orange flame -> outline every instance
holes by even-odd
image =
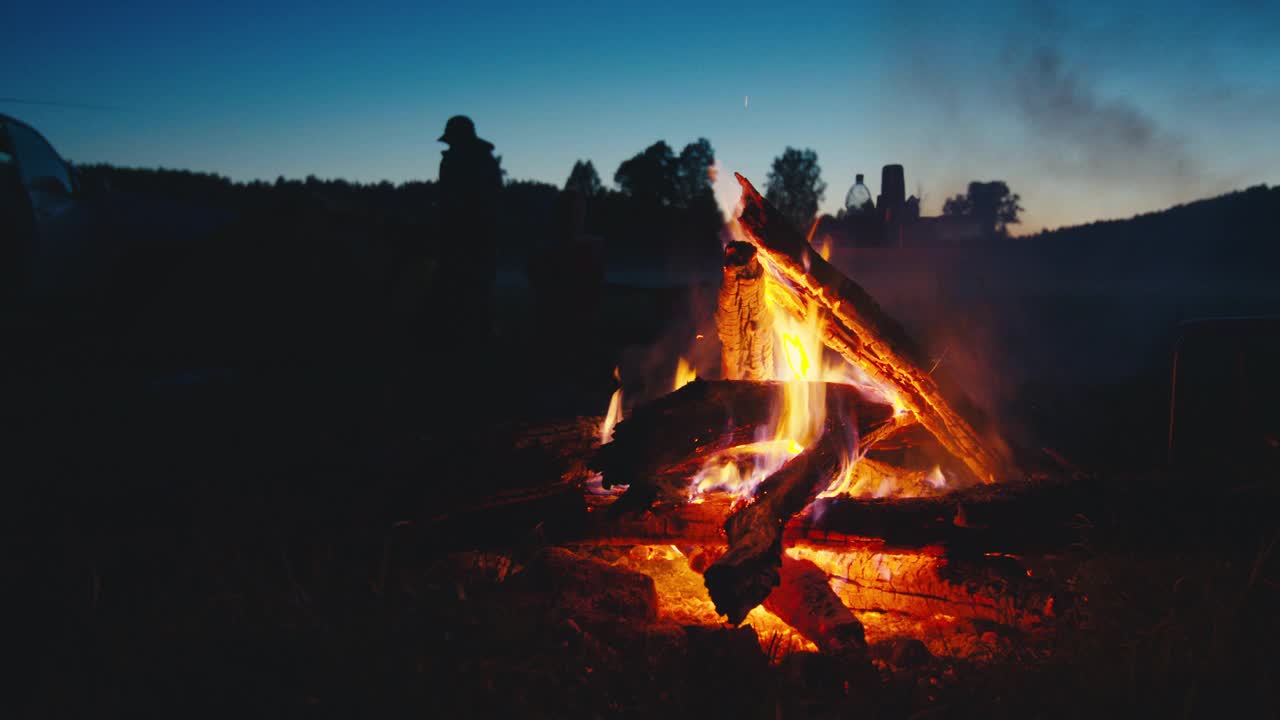
[[[622,389],[620,385],[616,391],[612,394],[607,413],[600,429],[600,440],[601,444],[605,444],[611,441],[614,428],[621,419],[622,411]],[[615,379],[620,382],[620,374],[618,368],[615,367],[614,374]]]
[[[701,502],[709,492],[724,492],[739,500],[750,499],[759,483],[814,441],[826,419],[824,382],[856,386],[862,393],[893,406],[897,428],[917,420],[909,399],[872,369],[853,364],[835,352],[825,352],[823,312],[817,297],[806,297],[806,288],[784,267],[776,265],[768,252],[761,251],[756,256],[765,269],[765,299],[775,336],[774,369],[770,379],[785,382],[785,392],[773,422],[753,442],[709,457],[690,481],[690,501]],[[928,473],[864,461],[856,442],[852,442],[842,468],[820,497],[847,495],[875,497],[927,495],[945,491],[949,483],[939,467]],[[716,196],[727,216],[727,230],[731,240],[751,241],[738,219],[742,203],[741,194],[729,202]],[[831,257],[832,239],[824,236],[819,254],[825,261]],[[807,233],[811,241],[818,227],[816,220]],[[678,371],[675,387],[682,385]]]
[[[675,377],[673,390],[677,390],[696,379],[697,375],[696,371],[682,355],[678,361]]]
[[[771,310],[775,344],[779,351],[774,353],[775,365],[771,378],[785,383],[782,401],[773,422],[762,431],[756,442],[740,446],[710,458],[693,478],[690,487],[690,498],[696,502],[709,492],[725,492],[740,500],[751,497],[759,483],[801,452],[819,436],[826,417],[826,388],[820,381],[824,379],[820,316],[816,311],[796,315],[785,311],[774,297],[789,290],[766,276],[766,306]]]

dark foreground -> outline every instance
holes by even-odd
[[[50,354],[20,358],[6,370],[5,502],[6,644],[19,662],[5,675],[7,716],[54,717],[224,716],[647,717],[883,717],[1276,716],[1279,569],[1274,528],[1254,522],[1226,533],[1183,522],[1181,535],[1073,548],[1066,556],[1080,603],[1049,640],[993,657],[957,661],[882,648],[874,660],[842,661],[756,641],[754,631],[668,625],[627,601],[605,612],[584,593],[582,577],[550,571],[536,559],[553,539],[538,527],[479,528],[481,538],[511,562],[500,573],[456,538],[444,543],[425,529],[443,511],[500,489],[552,481],[559,471],[552,458],[512,450],[502,430],[513,418],[599,414],[608,401],[612,364],[628,342],[659,343],[672,318],[687,315],[688,299],[680,294],[614,290],[607,301],[608,328],[564,353],[503,354],[529,345],[516,302],[498,327],[497,357],[535,357],[524,362],[483,361],[399,346],[400,326],[370,327],[342,302],[226,332],[254,350],[220,356],[181,332],[183,318],[169,318],[174,337],[134,344],[162,346],[183,357],[107,362],[69,341]],[[1047,393],[1041,405],[1075,460],[1110,483],[1178,487],[1197,482],[1228,495],[1274,486],[1275,478],[1222,473],[1187,479],[1162,470],[1132,471],[1133,457],[1114,457],[1114,432],[1093,439],[1056,410],[1085,398],[1109,428],[1146,423],[1136,436],[1159,436],[1159,414],[1134,398],[1158,397],[1159,379]],[[1152,493],[1151,514],[1165,513],[1159,493]]]

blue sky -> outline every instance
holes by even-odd
[[[882,163],[904,163],[909,192],[923,191],[928,213],[972,179],[1004,179],[1024,198],[1024,231],[1131,214],[1280,178],[1280,3],[1078,2],[738,4],[484,3],[438,7],[416,4],[220,3],[187,8],[178,3],[26,3],[6,11],[8,32],[0,52],[0,97],[74,103],[92,108],[0,103],[0,108],[39,127],[63,154],[77,161],[190,168],[242,179],[317,176],[367,181],[435,178],[441,146],[434,142],[449,115],[466,112],[497,147],[510,176],[562,183],[575,159],[592,159],[608,183],[619,162],[661,138],[676,147],[705,135],[723,165],[763,184],[771,159],[789,145],[816,149],[829,187],[823,208],[835,210],[857,171],[866,173],[874,193]]]

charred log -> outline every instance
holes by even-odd
[[[780,571],[780,585],[764,600],[764,607],[788,624],[824,652],[835,654],[865,654],[867,647],[863,626],[831,587],[828,574],[810,560],[799,560],[783,556]]]
[[[697,380],[670,394],[638,408],[615,428],[612,441],[600,447],[590,464],[592,469],[601,473],[604,487],[629,485],[628,493],[650,495],[653,500],[679,502],[687,501],[690,478],[720,451],[756,441],[760,430],[772,423],[785,391],[781,382],[709,381]],[[827,408],[844,408],[860,437],[866,437],[894,420],[891,406],[865,399],[853,386],[831,383],[825,384]]]
[[[718,612],[728,616],[730,623],[739,624],[751,609],[763,602],[780,580],[783,531],[787,522],[813,500],[837,475],[848,454],[844,415],[836,406],[828,405],[828,418],[821,435],[815,444],[789,461],[761,483],[752,502],[731,514],[724,526],[730,549],[708,568],[704,577],[709,594]]]
[[[726,246],[722,281],[715,318],[722,349],[722,378],[728,380],[747,380],[762,381],[771,378],[773,367],[773,342],[771,316],[766,305],[764,269],[757,258],[755,248],[748,243],[734,242]]]
[[[561,482],[544,486],[500,492],[473,503],[456,505],[423,520],[419,536],[423,546],[434,551],[453,548],[462,549],[501,547],[523,542],[535,535],[542,541],[557,541],[582,536],[588,529],[589,512],[580,487],[576,483]]]
[[[902,327],[881,308],[864,289],[821,257],[800,233],[739,174],[744,207],[739,222],[749,239],[798,291],[802,302],[815,301],[823,318],[824,343],[875,380],[897,389],[905,407],[983,482],[989,483],[1007,475],[1006,462],[984,437],[978,412],[958,388],[936,382],[932,375],[921,369],[927,364],[924,354]],[[789,310],[802,314],[807,308],[794,307]],[[784,303],[790,294],[781,293]]]
[[[839,498],[817,499],[810,507],[787,523],[782,534],[785,547],[813,542],[856,551],[889,552],[913,552],[924,549],[954,557],[982,557],[991,554],[1026,555],[1067,551],[1082,540],[1090,518],[1099,517],[1102,503],[1095,495],[1107,496],[1095,483],[1068,483],[1064,481],[1041,481],[1015,485],[979,486],[933,497]],[[664,507],[649,513],[616,516],[594,511],[582,537],[595,544],[624,545],[663,544],[724,544],[723,523],[732,510],[728,499],[711,497],[702,503]]]
[[[724,545],[723,523],[733,508],[729,496],[711,496],[699,504],[676,504],[655,508],[651,511],[628,513],[591,511],[591,520],[582,539],[596,545],[626,546],[656,544],[701,545]]]
[[[816,538],[831,533],[877,539],[890,548],[915,549],[936,546],[955,556],[980,556],[993,553],[1022,554],[1065,550],[1080,541],[1083,518],[1096,516],[1103,491],[1096,483],[1063,480],[1011,482],[993,486],[978,486],[935,497],[893,498],[832,498],[817,501],[808,516],[799,518],[787,529],[793,536]]]
[[[587,463],[599,442],[599,429],[603,418],[588,416],[538,424],[527,423],[511,429],[510,446],[517,451],[528,451],[535,450],[548,457],[554,458],[561,478],[574,482],[585,480],[590,473]]]

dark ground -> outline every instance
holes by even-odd
[[[513,292],[500,297],[494,357],[471,357],[428,341],[422,354],[405,338],[422,331],[420,319],[361,286],[335,284],[324,268],[349,261],[342,247],[320,245],[307,268],[256,250],[253,273],[223,255],[201,259],[173,278],[164,302],[138,300],[127,314],[110,308],[50,335],[32,335],[10,358],[4,377],[7,645],[18,661],[6,675],[8,716],[53,717],[225,716],[652,717],[882,717],[1277,716],[1277,535],[1264,506],[1233,532],[1196,532],[1194,513],[1145,537],[1077,548],[1068,557],[1083,604],[1048,646],[987,663],[932,660],[919,667],[868,666],[803,655],[767,658],[735,634],[611,621],[565,600],[571,590],[530,569],[499,582],[421,532],[427,518],[466,499],[555,477],[554,464],[511,451],[500,429],[508,419],[601,414],[613,388],[609,373],[620,357],[638,367],[654,365],[648,350],[689,320],[687,291],[609,288],[597,323],[564,347],[540,343],[527,298]],[[1156,363],[1147,375],[1085,386],[1027,386],[1024,398],[1037,435],[1107,483],[1205,489],[1226,495],[1276,480],[1226,469],[1189,479],[1158,465],[1167,410],[1165,368]],[[518,532],[506,551],[519,561],[535,557],[543,540],[537,532]],[[637,396],[658,391],[665,375],[623,378]],[[1151,514],[1162,517],[1171,501],[1152,493]],[[284,231],[305,242],[307,227]]]

